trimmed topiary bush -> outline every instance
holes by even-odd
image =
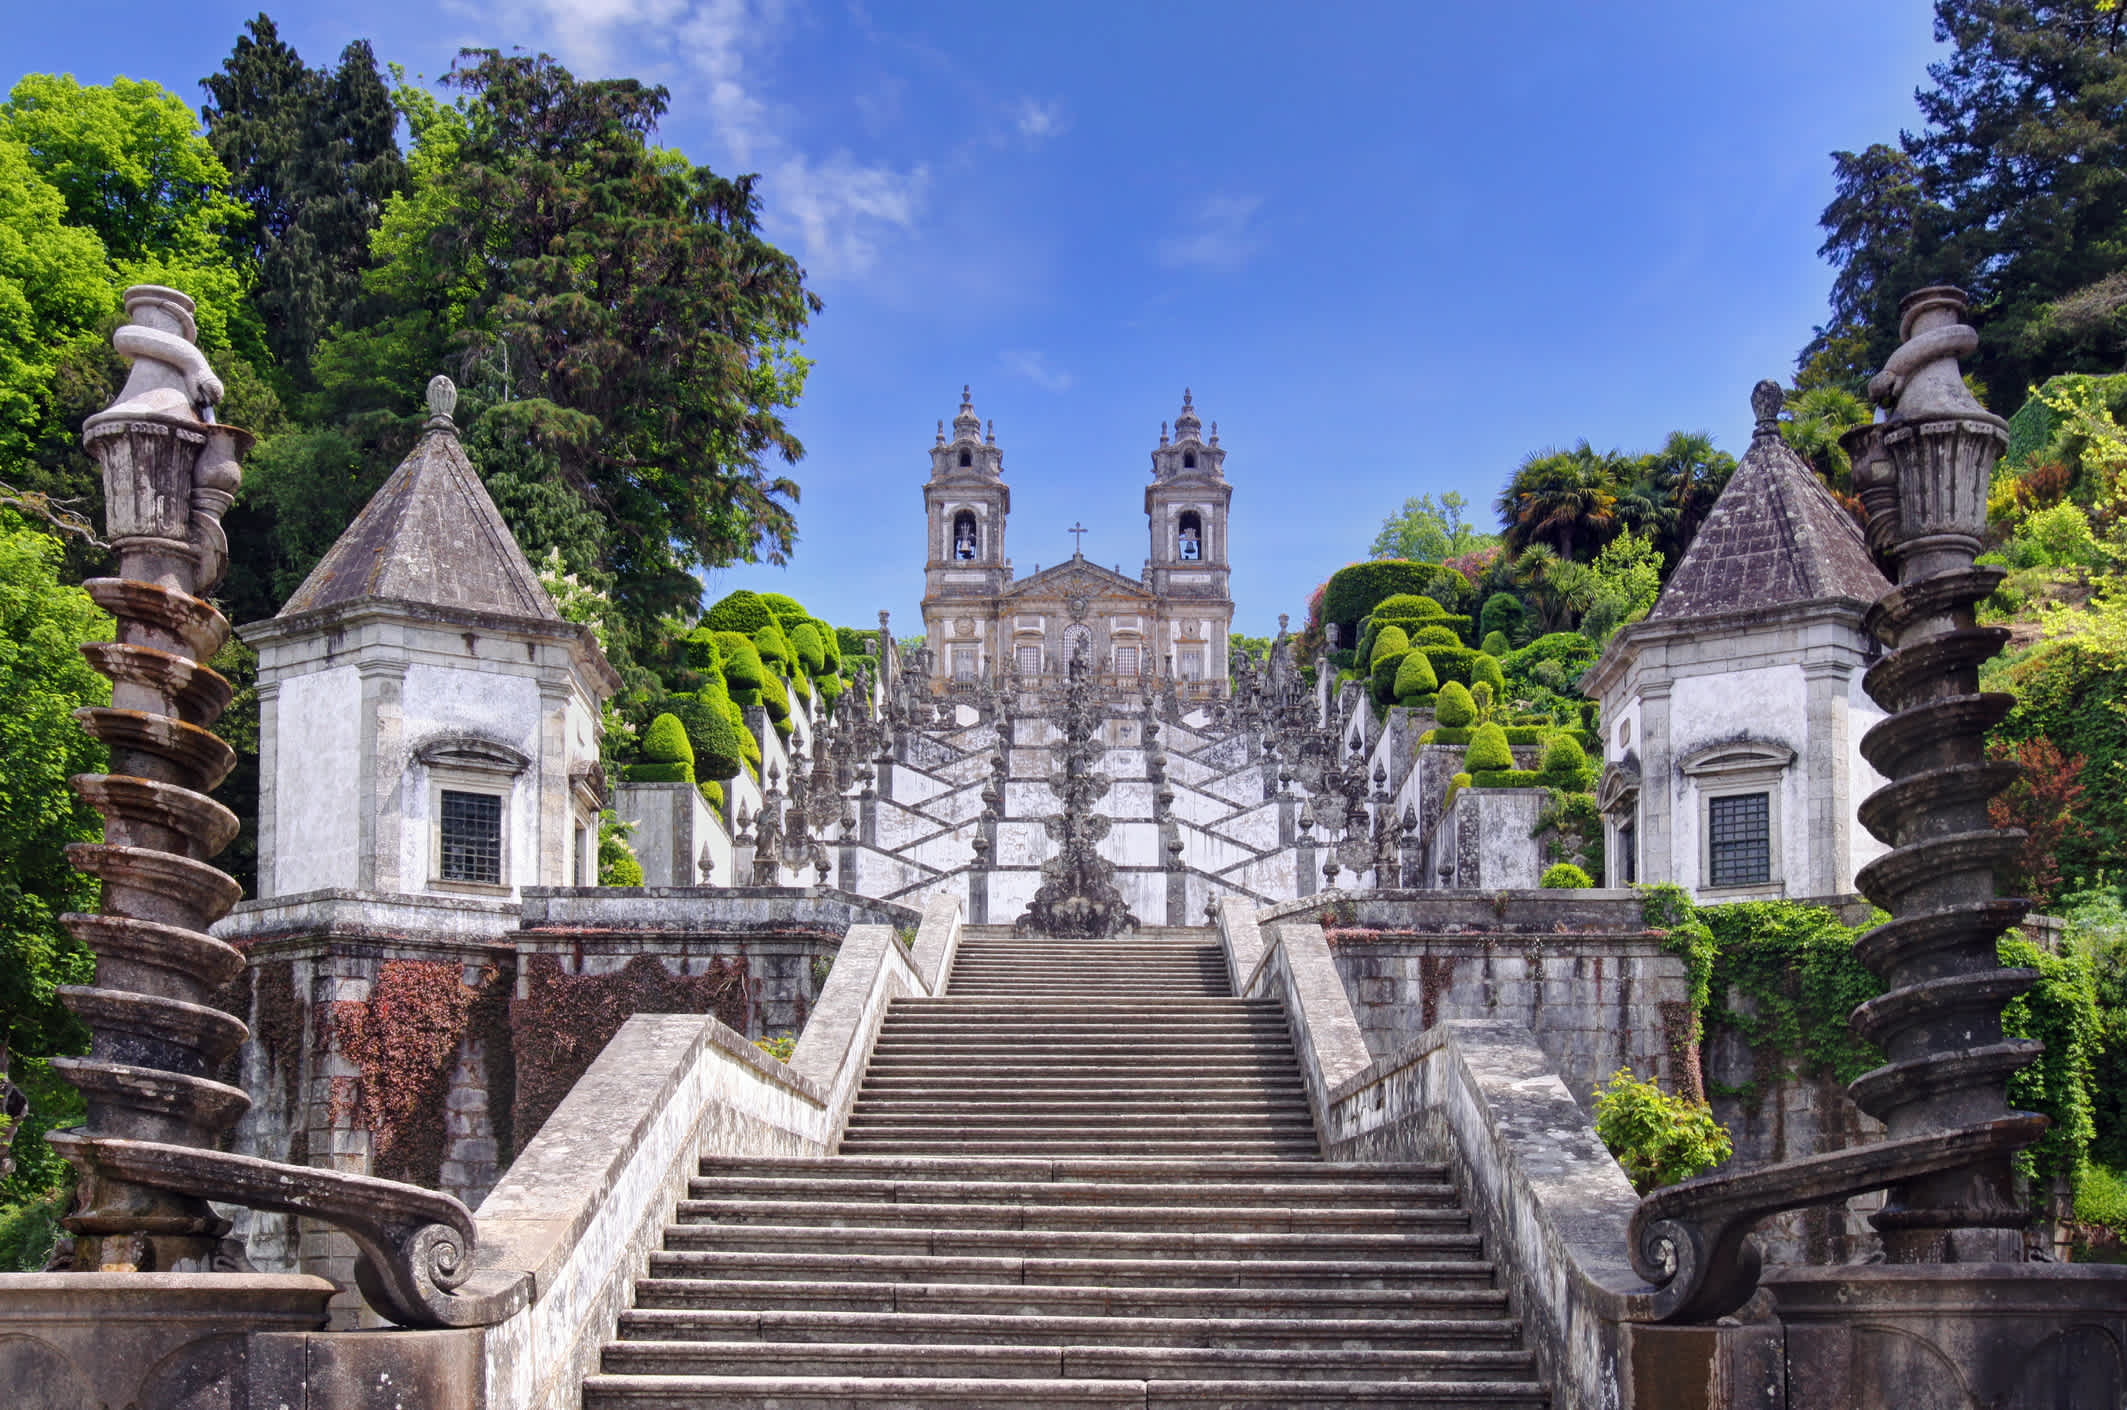
[[[1407,650],[1399,652],[1377,652],[1371,670],[1369,686],[1373,699],[1378,703],[1386,705],[1395,702],[1395,682],[1403,660],[1418,653]]]
[[[735,632],[717,631],[716,644],[723,657],[723,677],[733,698],[743,704],[758,703],[758,691],[769,674],[759,652],[748,636]]]
[[[1370,669],[1386,656],[1398,656],[1411,649],[1412,644],[1408,636],[1400,627],[1389,625],[1378,631],[1374,636],[1369,649],[1362,659]]]
[[[1554,786],[1576,791],[1584,786],[1589,769],[1587,754],[1572,736],[1561,734],[1553,738],[1546,744],[1539,771]]]
[[[1586,889],[1592,887],[1592,880],[1584,870],[1574,864],[1561,862],[1548,867],[1541,875],[1539,886],[1545,889]]]
[[[1502,727],[1495,723],[1487,723],[1477,727],[1473,732],[1463,765],[1463,771],[1475,776],[1481,773],[1514,769],[1514,759]]]
[[[715,781],[734,777],[744,765],[744,749],[740,738],[744,728],[732,722],[732,705],[727,692],[720,681],[704,687],[695,698],[678,698],[668,703],[670,710],[685,726],[691,748],[697,780]]]
[[[1437,646],[1458,647],[1462,645],[1462,641],[1455,631],[1445,626],[1434,624],[1419,627],[1410,637],[1413,647],[1432,647]]]
[[[1417,697],[1431,695],[1439,689],[1439,683],[1426,657],[1422,652],[1414,650],[1406,653],[1401,659],[1394,679],[1393,693],[1399,703],[1411,706]]]
[[[1487,637],[1496,633],[1505,636],[1511,641],[1522,636],[1526,629],[1527,609],[1521,600],[1512,592],[1497,592],[1485,599],[1478,618],[1480,628]]]
[[[1492,660],[1469,647],[1455,646],[1432,646],[1423,648],[1438,679],[1444,684],[1451,680],[1472,684],[1471,668],[1476,660]]]
[[[694,756],[684,725],[676,715],[668,712],[657,715],[643,736],[642,745],[643,761],[626,767],[626,778],[633,782],[694,782]]]
[[[764,681],[760,689],[760,702],[767,711],[770,720],[786,736],[790,731],[784,727],[788,722],[791,711],[789,695],[781,680],[771,673]]]
[[[775,673],[790,676],[801,674],[796,654],[789,641],[777,624],[771,623],[751,633],[751,638],[763,661]]]
[[[1436,720],[1440,726],[1450,729],[1464,729],[1474,724],[1476,717],[1474,702],[1466,686],[1459,682],[1449,682],[1440,686],[1435,704]]]
[[[1485,653],[1479,653],[1468,660],[1470,683],[1474,686],[1480,683],[1487,684],[1492,688],[1495,700],[1502,698],[1505,691],[1505,678],[1500,660],[1495,656]]]
[[[796,655],[804,675],[817,676],[827,669],[826,651],[818,631],[810,621],[800,621],[787,632],[788,640]]]
[[[716,641],[716,632],[705,626],[698,626],[686,638],[685,660],[688,667],[703,674],[721,677],[723,666],[723,654]]]
[[[822,619],[812,618],[808,620],[821,642],[825,671],[839,670],[844,656],[837,629]]]
[[[802,605],[790,596],[780,593],[760,593],[760,600],[783,628],[787,632],[799,622],[809,620],[810,614]]]
[[[801,703],[810,703],[813,691],[810,677],[802,671],[790,677],[789,689]]]
[[[1479,648],[1484,654],[1496,658],[1502,658],[1512,650],[1511,643],[1505,633],[1495,630],[1487,633],[1484,637]]]
[[[1375,605],[1370,613],[1375,619],[1386,621],[1409,620],[1426,621],[1444,618],[1447,614],[1446,609],[1432,597],[1411,593],[1400,593],[1389,596]]]
[[[712,808],[721,813],[725,804],[725,794],[721,783],[713,780],[698,783],[698,789],[704,799]]]
[[[749,637],[761,627],[775,624],[775,616],[761,596],[748,590],[741,589],[731,593],[711,606],[703,621],[716,632],[736,632]]]

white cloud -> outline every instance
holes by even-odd
[[[1267,243],[1254,221],[1263,199],[1255,196],[1214,195],[1198,203],[1187,228],[1159,242],[1160,262],[1171,267],[1195,267],[1231,273],[1245,266]]]
[[[1008,370],[1027,379],[1047,392],[1060,394],[1068,390],[1076,381],[1071,373],[1051,367],[1040,352],[1032,350],[1010,350],[1003,354],[1003,362]]]
[[[922,164],[904,172],[878,165],[861,165],[848,152],[838,151],[818,165],[801,154],[793,154],[773,167],[766,180],[768,214],[792,225],[800,239],[809,276],[830,278],[867,273],[875,264],[886,228],[911,229],[922,206],[930,174]]]
[[[1038,140],[1062,135],[1068,128],[1068,119],[1060,103],[1043,103],[1031,98],[1021,99],[1016,116],[1016,128],[1022,136]]]

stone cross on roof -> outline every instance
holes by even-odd
[[[1074,534],[1074,557],[1082,557],[1082,535],[1088,531],[1079,521],[1066,531]]]

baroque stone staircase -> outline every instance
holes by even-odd
[[[1157,931],[1108,942],[1014,939],[1006,929],[969,928],[943,999],[896,1002],[882,1028],[838,1156],[819,1160],[708,1159],[583,1396],[587,1410],[699,1407],[1311,1406],[1544,1407],[1550,1400],[1443,1168],[1323,1163],[1280,1006],[1235,999],[1210,931]]]

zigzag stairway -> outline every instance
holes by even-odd
[[[896,1002],[883,1025],[838,1157],[816,1160],[708,1159],[584,1394],[586,1410],[677,1410],[681,1407],[1330,1406],[1492,1407],[1533,1410],[1551,1402],[1453,1188],[1442,1168],[1324,1163],[1279,1004],[1235,999],[1211,931],[1157,931],[1109,942],[1014,939],[1006,929],[970,928],[942,999]]]

